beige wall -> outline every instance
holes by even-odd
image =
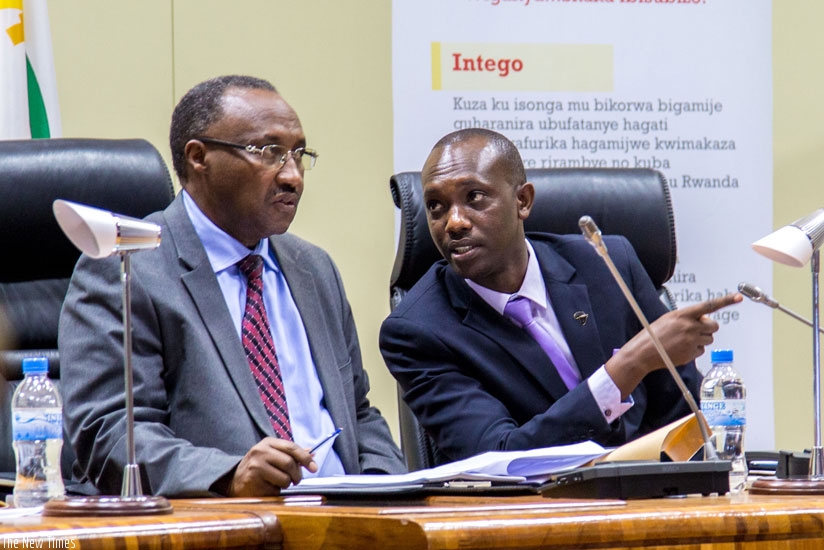
[[[329,250],[340,267],[359,328],[364,360],[372,381],[371,400],[382,409],[397,435],[395,389],[377,350],[378,327],[388,311],[387,284],[393,257],[393,215],[387,183],[392,170],[391,7],[390,0],[304,0],[297,2],[254,0],[232,3],[215,0],[143,0],[139,3],[113,0],[49,0],[58,84],[65,137],[143,137],[152,141],[168,160],[167,125],[175,102],[191,85],[217,74],[246,73],[270,79],[299,113],[312,146],[322,153],[317,168],[307,175],[307,186],[293,231]],[[824,161],[824,78],[819,70],[824,41],[816,23],[824,18],[824,5],[815,0],[785,0],[773,5],[774,135],[774,226],[790,222],[824,202],[824,188],[818,183]],[[778,314],[775,318],[775,387],[777,448],[797,450],[813,445],[810,332]],[[776,267],[774,295],[787,306],[806,315],[810,310],[810,271]]]
[[[251,74],[271,80],[299,114],[310,143],[321,155],[315,170],[307,174],[305,192],[292,231],[330,251],[341,271],[358,325],[364,361],[372,382],[371,398],[397,431],[394,382],[384,366],[377,348],[378,328],[388,311],[388,280],[394,253],[393,234],[394,220],[387,183],[392,171],[392,145],[390,3],[384,0],[304,0],[297,2],[250,0],[234,3],[215,0],[143,0],[137,3],[117,0],[56,0],[48,3],[65,137],[143,137],[153,142],[171,165],[168,149],[168,126],[172,110],[179,97],[195,83],[216,75],[230,73]]]
[[[824,103],[822,99],[824,76],[821,72],[824,39],[819,24],[824,17],[824,4],[816,0],[773,1],[774,185],[774,227],[779,227],[813,211],[824,204]],[[783,314],[776,313],[774,317],[774,378],[776,413],[776,440],[778,448],[799,450],[813,446],[812,334],[810,330]],[[809,268],[796,269],[778,265],[774,269],[774,296],[785,306],[807,317],[811,318],[811,273]]]

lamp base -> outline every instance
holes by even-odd
[[[94,496],[90,497],[70,497],[48,501],[44,506],[43,516],[115,516],[138,515],[157,515],[173,513],[173,508],[165,497],[145,496],[127,497],[113,496]]]
[[[749,489],[749,493],[753,494],[770,495],[824,495],[824,478],[813,478],[809,476],[800,476],[782,479],[772,477],[760,478],[754,481]]]

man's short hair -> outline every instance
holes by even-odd
[[[518,185],[526,182],[526,177],[523,160],[517,148],[508,138],[501,134],[487,129],[479,128],[466,128],[446,135],[439,140],[433,148],[433,151],[475,137],[486,139],[500,154],[500,158],[505,164],[507,173],[511,175],[510,183],[514,185]]]
[[[174,169],[181,181],[185,181],[185,155],[184,151],[186,143],[192,139],[203,135],[209,127],[223,116],[222,99],[227,88],[258,89],[267,90],[277,93],[276,88],[268,81],[255,77],[240,75],[226,75],[213,78],[200,83],[189,90],[181,99],[175,108],[172,115],[169,138],[173,164]]]

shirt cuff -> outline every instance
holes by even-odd
[[[634,405],[634,401],[630,395],[626,401],[621,401],[621,396],[620,391],[606,371],[603,365],[587,379],[588,386],[605,420],[609,424],[616,420]]]

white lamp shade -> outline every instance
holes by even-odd
[[[160,242],[161,227],[156,224],[68,201],[58,199],[53,202],[53,212],[61,229],[73,244],[84,253],[95,259],[108,257],[116,253],[156,248]]]
[[[751,245],[756,252],[774,261],[793,267],[801,267],[807,264],[812,256],[813,250],[812,242],[805,232],[793,225],[787,225],[760,239]]]

